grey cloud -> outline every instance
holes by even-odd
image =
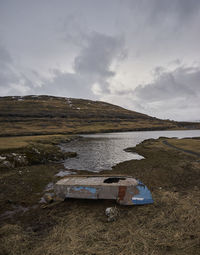
[[[172,71],[164,71],[157,75],[154,82],[141,86],[140,84],[132,93],[134,96],[135,103],[139,104],[143,108],[145,113],[151,112],[152,114],[161,118],[168,118],[180,120],[195,120],[199,118],[200,110],[200,67],[189,67],[181,66]]]
[[[65,94],[66,96],[73,97],[78,97],[97,98],[92,92],[92,86],[97,82],[101,89],[105,93],[109,93],[109,84],[108,79],[114,76],[115,72],[111,70],[111,66],[113,62],[119,60],[123,55],[124,48],[123,47],[123,42],[122,38],[117,36],[115,37],[94,32],[86,38],[88,38],[87,44],[81,50],[79,54],[74,60],[74,72],[61,72],[58,70],[54,70],[54,77],[52,82],[45,81],[42,87],[37,88],[36,92],[39,93],[44,90],[50,94],[61,95]]]
[[[200,66],[189,66],[179,65],[176,69],[170,71],[163,67],[159,67],[155,68],[154,73],[154,82],[147,84],[139,85],[134,89],[119,88],[119,90],[112,94],[108,95],[101,95],[101,100],[109,101],[123,106],[130,109],[155,116],[159,118],[168,118],[176,120],[198,120],[200,113]],[[181,63],[180,61],[176,61],[175,60],[176,64]]]
[[[0,43],[0,67],[3,68],[8,65],[8,64],[12,62],[11,56],[10,55],[3,45]]]
[[[122,38],[105,35],[95,32],[93,32],[91,36],[87,46],[83,48],[79,56],[75,58],[74,67],[74,68],[77,73],[90,75],[94,75],[107,78],[113,76],[114,72],[110,70],[110,64],[111,66],[113,60],[119,57],[122,53],[122,47],[123,43]]]
[[[186,19],[198,13],[200,9],[200,4],[199,0],[176,0],[170,1],[154,0],[148,1],[150,0],[138,0],[132,1],[132,0],[128,2],[132,9],[140,12],[144,10],[145,10],[147,20],[154,23],[156,21],[163,20],[170,17],[175,19],[173,20],[176,21]]]
[[[42,94],[44,90],[47,94],[52,95],[62,96],[71,97],[88,98],[92,97],[91,86],[91,81],[86,77],[78,75],[75,73],[63,73],[58,70],[56,70],[55,74],[56,74],[52,81],[46,80],[44,80],[42,86],[34,89],[34,94]]]
[[[102,0],[50,1],[46,0],[40,1],[32,1],[22,0],[16,1],[0,0],[0,33],[4,43],[0,45],[0,95],[48,94],[75,97],[84,97],[92,99],[99,99],[119,104],[130,109],[142,111],[163,118],[162,114],[176,118],[180,112],[184,117],[184,111],[198,113],[199,103],[199,68],[180,66],[184,63],[190,63],[195,60],[199,62],[200,37],[199,33],[200,13],[200,0],[129,0],[125,1],[117,0]],[[170,64],[170,68],[177,68],[173,71],[167,71],[166,67],[172,59],[178,59]],[[151,75],[149,71],[158,66],[152,75],[155,79],[150,83]],[[124,47],[128,49],[127,59],[123,59],[126,54]]]
[[[79,34],[79,36],[84,38],[84,43],[79,45],[81,48],[79,54],[75,57],[73,66],[74,68],[74,72],[65,72],[54,68],[52,80],[43,78],[37,71],[29,70],[28,76],[22,72],[20,72],[16,69],[13,61],[8,51],[4,47],[0,46],[0,67],[2,66],[0,73],[0,77],[1,95],[13,95],[29,93],[32,94],[42,94],[63,95],[73,97],[79,97],[96,98],[92,91],[92,86],[97,82],[103,91],[109,93],[109,84],[107,80],[115,75],[115,72],[111,70],[111,65],[116,61],[124,57],[123,38],[118,36],[112,36],[96,32],[89,33],[87,30]],[[79,37],[73,36],[73,41],[80,39]],[[36,85],[36,80],[39,80],[40,87]]]
[[[80,23],[80,14],[78,18],[77,16],[70,13],[65,19],[63,23],[61,26],[62,39],[63,39],[65,43],[70,44],[73,46],[82,47],[86,45],[88,40],[89,29],[87,27],[84,23],[85,22]],[[83,16],[82,19],[84,19]]]
[[[23,74],[15,70],[14,61],[5,47],[1,42],[0,45],[0,96],[3,95],[11,95],[26,94],[30,89],[32,85],[32,82]]]
[[[159,75],[157,74],[156,78],[153,83],[145,85],[140,85],[136,88],[134,92],[137,97],[148,102],[152,102],[165,100],[184,97],[184,98],[191,97],[195,97],[200,94],[200,68],[194,67],[180,67],[171,72],[162,71]]]
[[[11,68],[12,62],[11,56],[10,55],[6,49],[3,45],[4,44],[0,44],[0,87],[2,91],[4,89],[8,91],[11,83],[16,82],[16,81],[18,78],[12,70]]]
[[[162,61],[167,59],[168,61],[172,58],[196,58],[194,52],[199,50],[199,42],[200,38],[199,33],[200,11],[200,0],[194,0],[190,1],[186,0],[175,0],[171,1],[153,0],[137,0],[133,1],[129,1],[129,4],[132,14],[125,17],[127,23],[132,25],[124,28],[124,24],[123,22],[120,29],[127,29],[126,36],[129,37],[128,44],[132,40],[128,48],[134,48],[132,55],[136,58],[144,59],[144,61],[150,61],[150,65],[156,60],[161,65]]]

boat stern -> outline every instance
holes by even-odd
[[[124,188],[119,187],[119,190],[118,203],[122,205],[139,205],[152,204],[153,202],[153,200],[152,195],[150,191],[141,181],[137,180],[137,182],[138,182],[136,186],[128,187],[122,187]],[[126,189],[123,197],[120,197],[121,192],[120,189]]]

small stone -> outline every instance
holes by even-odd
[[[52,191],[54,188],[54,184],[55,183],[51,182],[47,184],[44,191],[49,192],[47,191]]]
[[[46,202],[47,203],[52,203],[54,200],[54,194],[52,193],[45,193],[44,195],[44,199]]]
[[[1,156],[0,154],[0,161],[2,161],[6,159],[6,157],[5,156]]]
[[[119,210],[115,207],[108,207],[107,209],[106,207],[105,213],[108,218],[107,221],[110,222],[115,221],[119,215]]]
[[[3,161],[1,165],[6,168],[12,168],[15,166],[13,164],[8,161]]]
[[[47,203],[45,199],[43,198],[45,197],[42,197],[39,202],[39,203],[44,204],[46,204]]]

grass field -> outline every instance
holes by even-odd
[[[122,131],[155,130],[180,129],[188,128],[193,129],[200,128],[200,123],[186,123],[159,119],[137,112],[128,110],[121,107],[104,102],[70,98],[46,96],[26,96],[24,97],[0,97],[0,136],[23,136],[63,134],[95,133],[104,132]]]
[[[66,255],[70,254],[81,255],[107,254],[135,255],[152,254],[156,255],[173,254],[179,255],[198,254],[200,246],[200,216],[199,212],[200,206],[199,202],[200,192],[200,166],[199,157],[178,150],[163,144],[164,140],[183,149],[188,148],[193,151],[199,151],[199,139],[168,139],[164,138],[156,140],[152,139],[145,141],[134,148],[129,148],[129,151],[135,151],[144,156],[144,160],[130,160],[117,165],[108,173],[117,174],[125,174],[133,176],[145,183],[152,192],[154,204],[143,206],[117,206],[121,214],[116,221],[108,223],[105,214],[105,209],[110,206],[116,206],[115,201],[81,200],[68,200],[64,202],[50,204],[44,209],[38,202],[44,191],[45,184],[56,181],[55,173],[61,169],[62,165],[57,164],[35,165],[1,171],[0,185],[1,189],[0,197],[2,207],[1,211],[0,244],[0,255],[7,255],[29,254],[34,255]],[[6,211],[16,210],[15,214],[1,216]],[[30,209],[18,211],[16,209],[21,207]]]
[[[182,140],[174,139],[170,139],[170,144],[171,144],[185,150],[196,151],[194,152],[200,153],[200,140],[198,139],[180,139]]]
[[[0,137],[0,151],[9,150],[13,150],[23,148],[27,146],[32,143],[52,144],[59,143],[63,141],[68,141],[66,140],[71,139],[72,136],[68,135],[40,135],[36,136],[29,136],[11,137]]]

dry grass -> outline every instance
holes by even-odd
[[[186,138],[188,139],[180,139],[182,140],[176,139],[170,139],[170,144],[171,144],[178,147],[179,148],[187,150],[196,151],[194,152],[200,153],[200,140],[196,139]]]
[[[181,254],[190,254],[191,251],[197,251],[194,243],[190,243],[190,240],[198,239],[198,233],[196,228],[199,223],[200,217],[195,217],[192,215],[197,215],[197,208],[193,205],[198,204],[198,196],[187,198],[183,206],[178,204],[180,197],[172,192],[159,192],[157,197],[158,199],[154,206],[150,206],[134,208],[120,208],[121,216],[118,221],[109,224],[105,222],[104,209],[98,210],[92,210],[88,207],[83,210],[77,208],[64,218],[49,234],[47,240],[36,249],[35,254],[42,254],[42,251],[47,251],[46,254],[51,254],[52,250],[56,251],[56,254],[131,254],[163,254],[167,252],[179,252]],[[162,211],[156,208],[160,203],[163,206]],[[178,228],[181,224],[182,229]],[[184,238],[185,242],[181,242]],[[185,215],[182,217],[178,216]]]
[[[87,120],[80,121],[80,119],[61,119],[57,118],[59,119],[46,121],[45,119],[32,120],[26,121],[21,120],[21,121],[16,123],[10,122],[1,122],[1,126],[0,135],[5,136],[14,136],[18,135],[22,136],[26,135],[30,135],[67,134],[90,133],[108,132],[117,131],[142,130],[153,130],[172,129],[175,127],[171,124],[165,123],[149,122],[148,120],[144,121],[145,120],[131,121],[126,121],[120,120],[119,122],[105,121],[99,121],[97,118],[96,121],[90,122]]]
[[[2,244],[1,247],[0,254],[3,255],[10,255],[23,254],[24,250],[27,250],[27,244],[28,246],[31,240],[27,239],[28,238],[26,234],[20,226],[16,224],[5,224],[0,230],[0,235]]]
[[[57,219],[57,223],[49,232],[42,236],[38,236],[31,232],[25,231],[17,225],[6,225],[1,228],[0,233],[3,237],[1,250],[0,254],[12,254],[49,255],[66,255],[74,254],[78,255],[107,254],[140,255],[153,254],[157,255],[164,254],[179,254],[183,255],[194,254],[198,254],[199,244],[199,237],[200,217],[198,212],[199,208],[199,190],[191,193],[190,195],[186,195],[176,192],[161,190],[157,190],[153,194],[156,201],[154,205],[150,206],[132,207],[119,207],[120,213],[119,219],[115,222],[107,223],[104,213],[105,207],[114,204],[100,201],[80,201],[79,203],[75,201],[70,201],[66,202],[60,206],[60,215],[52,216]],[[58,208],[53,208],[45,213],[50,214],[58,214]]]
[[[108,223],[105,214],[105,208],[116,205],[114,201],[68,200],[59,204],[50,206],[45,209],[38,208],[32,209],[24,215],[17,215],[14,219],[10,220],[4,221],[0,230],[0,236],[2,240],[0,250],[0,255],[23,255],[27,254],[34,255],[104,255],[116,254],[127,255],[163,255],[167,254],[186,255],[194,255],[198,254],[200,246],[200,216],[199,212],[200,206],[199,202],[200,192],[199,182],[200,180],[200,163],[197,157],[188,155],[167,146],[162,143],[162,139],[157,140],[150,140],[136,146],[135,150],[146,157],[146,159],[138,161],[133,160],[121,163],[113,168],[112,174],[122,173],[135,176],[140,179],[151,189],[155,203],[152,205],[140,206],[117,206],[120,212],[120,215],[117,221]],[[47,165],[39,170],[42,172],[48,171]],[[34,176],[34,182],[37,183],[38,170]],[[53,173],[52,166],[49,166],[49,170]],[[31,168],[34,173],[36,168]],[[24,191],[22,188],[20,197]],[[13,180],[10,176],[8,180]],[[166,139],[170,142],[172,139]]]
[[[40,136],[29,136],[11,137],[0,137],[0,150],[15,149],[23,148],[27,146],[31,143],[36,143],[34,142],[42,143],[49,142],[47,143],[58,142],[62,140],[70,138],[70,136],[64,135],[42,135]]]
[[[52,134],[87,133],[115,131],[138,130],[164,129],[179,128],[176,122],[165,120],[161,120],[133,111],[127,110],[121,107],[103,102],[79,99],[70,99],[46,96],[42,96],[34,97],[28,96],[23,98],[15,97],[0,97],[0,119],[1,127],[0,136],[33,135]]]

